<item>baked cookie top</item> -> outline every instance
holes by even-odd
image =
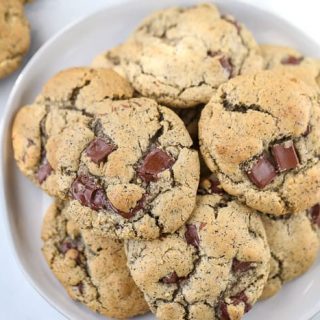
[[[48,85],[35,104],[23,108],[18,112],[13,127],[13,145],[16,159],[21,170],[51,195],[64,199],[72,199],[69,212],[82,228],[89,228],[106,235],[123,238],[157,238],[163,233],[174,232],[188,219],[194,207],[199,177],[199,161],[197,152],[191,149],[192,141],[183,123],[174,112],[150,99],[142,98],[119,100],[132,92],[111,91],[112,98],[99,97],[93,93],[95,86],[93,81],[87,84],[86,79],[75,87],[66,73],[64,78],[60,77],[58,89]],[[65,81],[71,86],[71,91],[64,85]],[[109,76],[108,81],[115,83]],[[48,101],[49,96],[55,97]]]
[[[270,272],[267,284],[265,285],[261,299],[265,299],[277,293],[281,288],[283,284],[301,275],[308,270],[315,260],[318,254],[319,248],[319,240],[317,234],[319,226],[313,220],[318,219],[319,214],[312,219],[310,213],[316,209],[314,208],[298,215],[278,217],[263,215],[262,219],[266,232],[271,254]]]
[[[141,292],[135,284],[130,274],[126,264],[127,263],[123,245],[121,241],[97,235],[87,230],[82,231],[78,228],[77,224],[67,218],[64,213],[64,203],[57,201],[50,206],[44,219],[42,230],[42,234],[43,246],[42,250],[46,260],[51,270],[67,291],[71,298],[82,303],[92,310],[100,313],[106,316],[116,318],[126,318],[145,313],[149,310]]]
[[[143,293],[152,311],[158,319],[190,319],[194,320],[213,319],[240,319],[245,312],[249,311],[262,292],[268,276],[270,255],[265,233],[260,217],[254,211],[234,201],[228,201],[216,194],[198,196],[195,210],[187,223],[174,233],[152,241],[144,241],[128,240],[125,247],[130,271],[134,280]]]
[[[199,124],[200,149],[206,163],[219,180],[223,189],[251,207],[268,214],[279,215],[301,212],[319,202],[320,198],[320,165],[319,161],[320,147],[319,139],[320,131],[318,124],[320,120],[320,110],[315,91],[305,84],[295,76],[282,69],[268,71],[262,71],[254,74],[237,77],[222,85],[203,110]]]
[[[315,59],[303,56],[303,54],[296,50],[292,48],[278,45],[273,45],[265,44],[260,46],[262,56],[263,56],[265,67],[266,69],[283,68],[287,69],[296,76],[302,80],[309,85],[318,88],[320,87],[320,60]]]
[[[23,57],[28,50],[30,45],[30,31],[28,22],[24,14],[24,10],[22,2],[19,0],[1,0],[0,5],[0,80],[14,71],[19,67]]]
[[[202,103],[207,103],[220,84],[237,75],[262,69],[263,65],[258,46],[252,35],[245,27],[230,16],[221,15],[216,6],[209,4],[201,4],[196,6],[187,8],[170,8],[156,12],[146,18],[128,40],[123,44],[96,58],[93,65],[113,67],[130,81],[136,90],[144,96],[153,98],[160,103],[173,107],[184,108],[192,107]]]

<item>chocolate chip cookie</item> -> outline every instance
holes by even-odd
[[[24,14],[24,9],[21,0],[1,0],[0,5],[0,75],[0,79],[5,77],[13,72],[19,67],[24,56],[28,50],[30,45],[30,35],[29,24]]]
[[[66,182],[62,179],[54,179],[50,176],[53,168],[47,158],[46,153],[46,145],[50,137],[59,136],[68,126],[79,124],[79,137],[81,137],[82,127],[90,122],[93,114],[104,112],[103,108],[100,108],[101,101],[108,100],[113,100],[130,98],[133,93],[132,87],[122,78],[112,70],[102,69],[78,68],[72,68],[62,71],[56,75],[47,82],[42,91],[33,104],[22,108],[18,112],[14,120],[12,132],[12,139],[15,159],[20,170],[34,182],[39,185],[51,195],[59,195],[59,191]],[[68,156],[72,158],[71,150],[67,150]]]
[[[316,259],[319,249],[319,241],[316,230],[313,226],[314,222],[318,219],[319,215],[315,218],[315,212],[316,208],[313,208],[313,218],[309,217],[309,212],[304,212],[298,215],[278,217],[263,215],[262,219],[266,232],[271,254],[271,268],[268,280],[262,294],[261,299],[267,298],[277,293],[281,288],[283,284],[301,275],[309,269]],[[318,228],[317,224],[314,225]]]
[[[245,312],[249,311],[260,295],[268,277],[270,254],[264,229],[260,217],[249,208],[213,193],[213,194],[198,196],[196,207],[189,221],[175,233],[152,241],[140,241],[132,240],[126,241],[126,250],[129,268],[134,280],[143,293],[152,311],[158,319],[190,319],[194,320],[213,319],[240,319]]]
[[[127,78],[138,92],[144,96],[153,98],[160,103],[173,107],[184,108],[193,107],[203,103],[207,103],[220,84],[239,74],[244,74],[254,70],[262,69],[263,63],[259,48],[250,32],[245,27],[230,16],[222,15],[213,4],[201,4],[196,6],[187,8],[169,8],[155,13],[146,18],[130,38],[123,44],[110,50],[95,60],[94,65],[112,67]]]
[[[64,203],[60,202],[56,202],[51,205],[46,214],[42,227],[43,253],[51,270],[67,291],[71,298],[82,303],[92,310],[100,313],[106,316],[116,318],[127,318],[148,312],[148,307],[141,292],[135,284],[126,265],[126,258],[122,241],[96,235],[88,230],[80,230],[76,223],[66,217],[64,213]]]
[[[320,149],[320,130],[318,124],[320,120],[319,105],[314,90],[296,77],[282,69],[268,71],[262,71],[255,74],[240,76],[222,85],[203,110],[199,124],[200,147],[202,155],[211,171],[215,173],[220,182],[223,189],[249,206],[265,213],[279,216],[291,213],[298,213],[318,203],[320,199],[320,165],[319,161]]]
[[[303,56],[300,52],[292,48],[276,45],[261,45],[260,47],[266,69],[281,68],[287,69],[306,83],[311,86],[318,88],[320,87],[320,60],[315,59]]]
[[[61,79],[61,91],[50,92],[52,86],[46,87],[36,103],[20,110],[15,120],[13,128],[13,144],[18,165],[24,173],[51,195],[64,199],[72,199],[69,212],[71,217],[79,223],[80,227],[93,229],[97,232],[114,237],[151,239],[159,237],[163,233],[174,232],[188,219],[194,207],[199,176],[199,161],[197,152],[191,149],[192,141],[183,123],[175,113],[167,108],[160,106],[153,100],[142,98],[118,100],[133,91],[124,92],[118,86],[116,91],[110,91],[109,98],[94,93],[94,82],[87,83],[85,79],[70,91],[64,84],[66,79]],[[116,83],[109,73],[108,82]],[[44,98],[49,96],[55,97],[48,101]],[[106,88],[108,83],[103,83]]]

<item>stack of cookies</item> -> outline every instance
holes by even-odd
[[[319,249],[320,203],[320,104],[319,85],[320,63],[291,49],[277,46],[259,46],[249,31],[231,16],[221,14],[214,5],[203,4],[188,8],[170,8],[148,16],[125,43],[98,56],[91,66],[64,70],[49,80],[33,103],[20,109],[14,121],[12,135],[15,158],[21,171],[56,200],[46,212],[42,229],[43,253],[52,271],[66,289],[71,298],[108,317],[126,318],[152,311],[158,319],[212,319],[239,320],[257,301],[275,295],[284,283],[304,273],[314,262]]]

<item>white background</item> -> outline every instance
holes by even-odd
[[[1,219],[2,207],[0,202],[0,320],[24,320],[28,319],[37,320],[60,320],[65,319],[44,300],[34,290],[27,282],[18,267],[9,249],[9,245]],[[32,26],[32,46],[28,58],[49,38],[59,30],[71,22],[111,4],[122,1],[123,0],[36,0],[31,4],[27,5],[27,14]],[[320,22],[319,18],[320,6],[320,1],[314,0],[306,0],[302,1],[292,0],[246,0],[246,2],[257,4],[275,12],[306,32],[320,43]],[[0,110],[4,109],[10,91],[20,71],[5,80],[0,80]],[[159,0],[149,0],[152,1],[161,1]]]

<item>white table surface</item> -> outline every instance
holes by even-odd
[[[61,320],[65,318],[49,305],[29,284],[24,277],[15,261],[10,251],[7,237],[1,219],[2,205],[0,202],[0,320],[23,320],[27,319],[38,320]],[[32,26],[32,45],[28,58],[48,39],[63,27],[72,22],[101,8],[120,1],[121,0],[34,0],[34,2],[26,6],[26,11]],[[279,14],[305,31],[314,39],[320,43],[320,23],[319,19],[320,1],[314,0],[295,1],[291,0],[246,0],[246,2],[258,4]],[[5,80],[0,80],[0,110],[4,109],[11,89],[20,71]],[[44,20],[43,13],[51,12],[51,21]]]

